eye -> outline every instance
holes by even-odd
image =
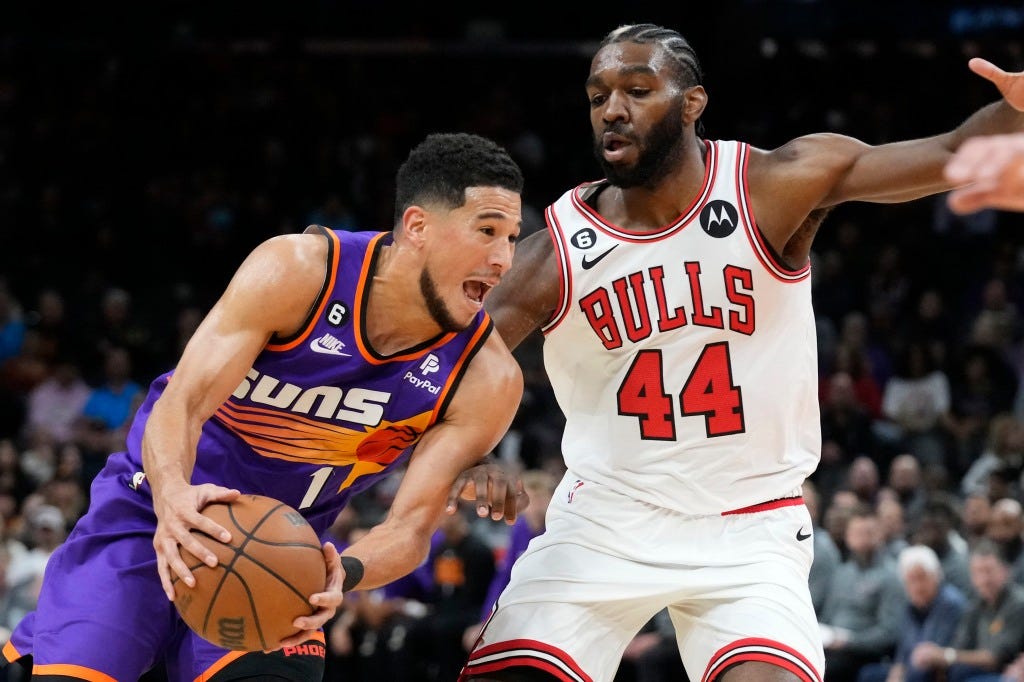
[[[511,244],[515,244],[519,239],[520,234],[514,234],[509,236],[509,241]]]
[[[599,106],[604,103],[606,99],[605,95],[601,94],[595,94],[589,98],[591,107],[595,107]]]
[[[650,89],[646,88],[634,87],[629,90],[630,96],[636,98],[641,98],[645,96],[650,93]]]
[[[480,227],[480,231],[488,236],[493,236],[495,235],[495,231],[493,227],[486,226],[481,228]]]

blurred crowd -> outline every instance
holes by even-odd
[[[177,40],[158,49],[88,44],[47,51],[0,49],[0,218],[4,240],[17,232],[19,247],[0,249],[0,628],[10,628],[32,605],[47,558],[88,505],[89,483],[109,453],[123,447],[125,430],[151,379],[170,367],[243,256],[262,239],[317,223],[340,229],[387,229],[391,224],[392,176],[405,151],[429,131],[462,129],[490,135],[511,149],[527,175],[526,232],[542,228],[542,208],[572,184],[598,177],[589,149],[583,81],[588,60],[579,45],[488,52],[471,39],[455,52],[424,43],[418,51],[361,55],[350,45],[316,55],[292,45],[197,47],[183,30]],[[1024,302],[1024,225],[1021,216],[989,212],[956,218],[939,197],[902,206],[841,206],[825,221],[812,256],[819,348],[822,462],[804,491],[817,523],[812,587],[833,681],[968,680],[985,672],[1005,681],[1024,682]],[[709,137],[739,138],[769,149],[805,131],[833,130],[876,142],[939,133],[997,95],[967,74],[966,58],[977,53],[1009,69],[1024,66],[1018,44],[973,42],[834,46],[754,40],[738,27],[733,44],[702,47],[711,101],[706,117]],[[452,680],[518,554],[543,527],[543,511],[563,467],[558,447],[563,422],[545,376],[538,337],[516,349],[528,382],[519,415],[494,454],[524,474],[533,503],[513,528],[459,513],[446,519],[421,570],[387,588],[351,595],[328,631],[328,680]],[[627,649],[618,682],[676,680],[683,676],[669,620],[659,613]],[[337,520],[330,534],[343,547],[381,519],[398,480],[373,487]],[[454,65],[461,80],[438,105],[438,70]]]

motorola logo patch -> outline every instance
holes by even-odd
[[[715,238],[723,238],[728,236],[738,227],[738,213],[736,208],[732,203],[722,200],[715,200],[708,203],[701,212],[699,219],[702,229],[709,235]]]

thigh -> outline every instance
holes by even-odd
[[[593,507],[584,507],[577,490],[570,510],[565,504],[549,507],[547,529],[543,535],[535,539],[513,567],[510,583],[497,600],[497,605],[472,652],[461,679],[486,678],[518,669],[523,675],[543,671],[557,679],[581,681],[613,679],[627,643],[653,615],[670,601],[670,588],[666,587],[663,567],[654,568],[632,559],[632,554],[616,544],[616,533],[635,521],[621,505],[615,511],[621,515],[619,526],[601,519],[608,506],[596,501]]]
[[[766,663],[789,671],[800,680],[820,682],[825,663],[817,620],[811,603],[807,577],[811,556],[809,542],[796,540],[797,530],[810,524],[805,506],[778,509],[740,517],[702,520],[705,534],[716,538],[712,558],[703,569],[687,571],[687,592],[668,608],[676,630],[682,657],[691,680],[719,680],[727,669],[748,662]]]
[[[120,680],[137,679],[147,670],[155,665],[180,623],[173,605],[167,599],[160,585],[152,539],[155,520],[145,501],[118,490],[108,496],[101,480],[93,489],[94,503],[69,537],[49,559],[36,610],[20,623],[11,638],[11,645],[20,655],[33,655],[35,675],[43,675],[55,670],[79,670],[87,677],[94,672]],[[120,519],[116,527],[107,521],[111,518]]]
[[[229,652],[214,645],[190,631],[182,640],[176,656],[168,663],[169,677],[172,682],[190,682],[194,680],[207,680],[211,682],[225,682],[237,680],[281,680],[293,682],[315,682],[323,679],[326,653],[325,637],[322,632],[301,645],[268,653],[258,652]]]

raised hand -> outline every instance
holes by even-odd
[[[971,59],[968,65],[971,70],[994,84],[1008,103],[1019,111],[1024,112],[1024,72],[1011,73],[1004,70],[984,59],[976,57]]]

